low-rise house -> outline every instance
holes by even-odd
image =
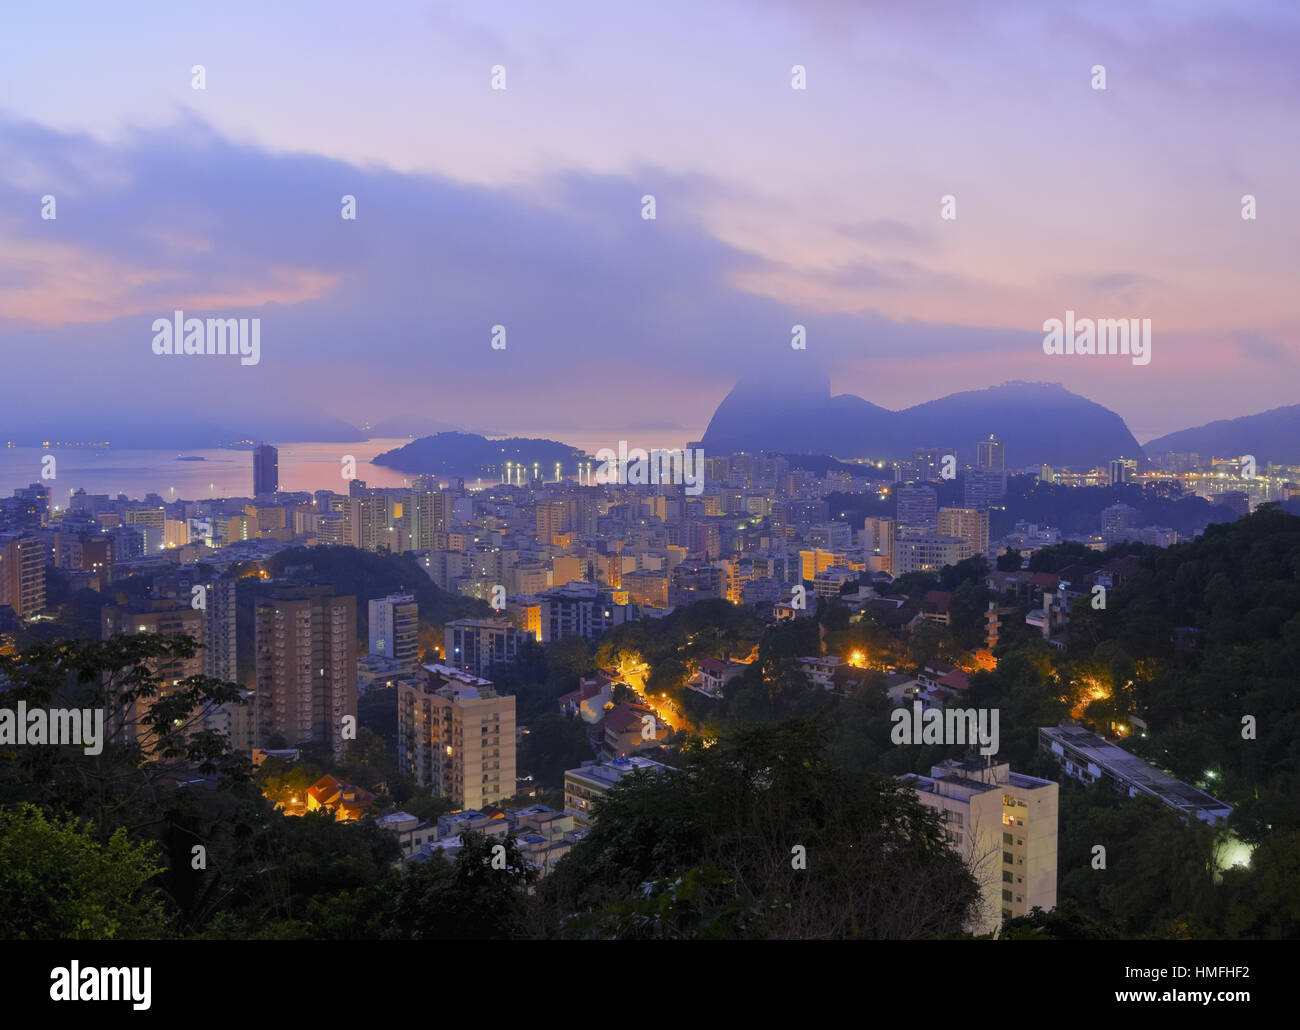
[[[838,655],[827,655],[815,657],[802,657],[797,659],[798,667],[808,678],[812,686],[825,690],[833,689],[834,683],[833,679],[835,671],[846,663]]]
[[[427,843],[437,841],[439,836],[436,824],[424,821],[409,813],[398,811],[378,818],[375,823],[395,834],[402,851],[402,858],[407,861]]]
[[[600,723],[601,733],[601,745],[603,752],[611,757],[629,754],[645,747],[653,747],[671,734],[671,728],[656,716],[653,710],[647,707],[624,702],[611,709]]]
[[[509,816],[514,826],[518,847],[544,877],[580,838],[574,814],[567,812],[558,812],[544,805],[536,805],[516,811]]]
[[[580,679],[578,688],[561,696],[558,700],[562,714],[571,717],[583,709],[584,703],[599,696],[610,697],[614,680],[605,675],[599,673],[593,677]],[[596,720],[587,718],[584,713],[585,721],[592,722]]]
[[[347,783],[327,774],[315,783],[307,792],[307,811],[323,809],[332,811],[337,821],[359,820],[374,800],[374,795],[363,788]]]
[[[592,822],[595,804],[602,795],[626,776],[638,774],[653,775],[672,768],[664,764],[642,756],[618,757],[608,761],[586,761],[579,768],[568,770],[564,773],[565,812],[573,816],[576,830],[586,829]]]
[[[715,697],[723,694],[726,685],[745,671],[747,664],[712,658],[706,658],[699,662],[699,683],[697,689],[701,692]]]
[[[854,693],[862,688],[866,681],[870,670],[845,663],[836,668],[832,673],[830,689],[839,694],[844,695]]]
[[[932,661],[917,675],[917,688],[915,697],[921,700],[926,707],[943,707],[949,699],[963,694],[969,690],[969,678],[961,669],[948,663],[940,661]]]
[[[1180,780],[1088,730],[1072,725],[1039,728],[1039,745],[1073,778],[1084,783],[1103,781],[1132,797],[1142,794],[1152,797],[1184,816],[1193,816],[1213,826],[1232,815],[1233,806],[1217,799],[1205,792]]]
[[[1127,555],[1121,558],[1111,560],[1104,564],[1095,574],[1095,582],[1101,584],[1109,590],[1119,587],[1129,578],[1138,572],[1140,568],[1140,558],[1136,555]]]
[[[494,816],[479,810],[470,809],[441,815],[437,821],[438,840],[444,839],[472,831],[481,833],[499,839],[504,838],[510,831],[509,823],[504,814],[499,812]]]

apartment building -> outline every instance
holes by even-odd
[[[902,536],[895,543],[895,564],[894,575],[902,575],[910,572],[938,570],[947,565],[954,565],[970,556],[969,543],[960,537],[925,533],[923,534]]]
[[[409,550],[429,550],[435,548],[437,534],[447,532],[454,520],[455,495],[442,491],[421,491],[404,494],[402,502],[402,518],[407,529]]]
[[[46,602],[45,569],[49,548],[40,536],[16,535],[0,535],[0,605],[8,606],[20,617],[31,616],[43,610]]]
[[[1007,919],[1026,915],[1036,906],[1049,911],[1057,902],[1058,783],[1010,771],[1009,764],[976,759],[949,760],[932,768],[929,777],[911,773],[898,778],[913,789],[920,801],[940,814],[950,844],[962,857],[981,889],[980,903],[967,929],[974,934],[992,933]]]
[[[343,516],[342,525],[343,545],[372,550],[387,549],[396,550],[390,529],[391,525],[389,500],[386,495],[341,498],[339,509]]]
[[[868,570],[873,573],[884,572],[891,575],[895,575],[895,553],[897,533],[897,521],[893,519],[866,517],[860,542],[865,553]]]
[[[541,607],[540,616],[542,641],[546,643],[569,636],[578,635],[592,643],[607,630],[626,621],[628,617],[628,605],[616,603],[609,593],[590,583],[571,583],[540,592],[537,597]]]
[[[490,682],[457,669],[437,664],[424,666],[416,681],[404,680],[398,682],[398,765],[422,786],[448,798],[461,808],[476,809],[514,795],[516,784],[515,697],[498,695]]]
[[[987,510],[961,507],[940,507],[937,514],[938,536],[958,537],[965,541],[969,550],[968,558],[974,555],[987,555],[989,551],[989,514]]]
[[[412,670],[418,662],[418,605],[413,594],[394,594],[382,598],[369,600],[368,608],[369,654],[387,659]]]
[[[101,630],[102,640],[113,636],[146,634],[165,637],[188,636],[200,644],[205,643],[205,612],[174,601],[158,601],[147,606],[107,607],[101,611]],[[151,667],[161,684],[158,699],[168,696],[187,678],[204,674],[203,651],[199,648],[192,657],[153,662]],[[118,742],[128,745],[141,744],[153,733],[138,722],[154,698],[142,702],[133,702],[122,718],[122,726],[116,727],[114,735]],[[195,712],[192,717],[201,721],[202,713]]]
[[[506,618],[487,619],[462,619],[449,622],[445,628],[444,663],[449,666],[477,677],[486,677],[494,664],[506,664],[515,661],[519,649],[525,641],[532,638],[532,634],[515,626]]]
[[[271,737],[281,736],[286,747],[297,747],[311,741],[329,741],[336,756],[342,758],[346,743],[342,737],[343,717],[357,715],[356,598],[351,596],[333,596],[331,587],[309,587],[298,589],[277,589],[258,599],[254,614],[255,668],[255,746],[266,748]]]
[[[916,527],[933,531],[937,525],[937,493],[933,487],[921,485],[904,485],[896,489],[897,519],[900,526]]]

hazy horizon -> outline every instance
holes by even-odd
[[[8,375],[32,386],[6,395],[0,437],[158,418],[159,448],[184,424],[357,422],[403,412],[504,433],[704,422],[742,374],[826,371],[833,389],[893,409],[1010,380],[1053,381],[1118,413],[1139,440],[1295,403],[1300,366],[1291,278],[1300,215],[1294,189],[1300,12],[1284,3],[1099,3],[1080,13],[1017,0],[986,10],[948,0],[919,9],[887,4],[769,0],[755,5],[667,3],[651,17],[585,3],[545,12],[514,3],[357,12],[346,4],[226,5],[220,25],[163,4],[68,6],[75,37],[51,40],[43,11],[12,8],[0,13],[0,338]],[[1043,354],[1042,325],[1064,315],[1153,320],[1152,361]],[[155,320],[186,317],[261,319],[258,363],[217,355],[160,356],[151,349]],[[807,350],[791,350],[792,325],[807,327]],[[1243,219],[1243,196],[1255,197],[1257,217]],[[492,348],[495,325],[508,331],[505,349]],[[354,197],[356,219],[342,218],[343,197]]]

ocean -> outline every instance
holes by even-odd
[[[38,482],[53,488],[52,504],[62,508],[75,490],[141,499],[149,492],[157,493],[166,501],[252,495],[252,451],[227,449],[172,451],[82,447],[56,448],[9,447],[0,441],[0,496],[11,496],[14,490]],[[408,438],[376,439],[359,442],[277,442],[280,490],[290,492],[330,489],[346,494],[347,482],[342,476],[344,456],[355,458],[355,476],[370,486],[395,487],[410,485],[412,475],[369,464],[372,457],[410,442]],[[688,439],[697,439],[702,429],[623,434],[633,448],[682,447]],[[572,433],[551,435],[541,431],[527,435],[562,440],[593,454],[602,447],[617,449],[619,438],[586,431],[577,440]],[[54,479],[42,479],[43,460],[46,454],[54,456]],[[489,486],[496,480],[466,480],[466,487]],[[180,457],[198,457],[202,461],[183,461]]]

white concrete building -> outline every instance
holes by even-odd
[[[1055,907],[1057,888],[1058,783],[1011,772],[1008,763],[990,764],[980,759],[950,760],[932,768],[930,777],[910,773],[899,778],[914,789],[922,803],[940,812],[951,846],[961,855],[981,888],[981,904],[967,928],[972,933],[992,933],[1006,920],[1028,914],[1036,905],[1045,911]]]

